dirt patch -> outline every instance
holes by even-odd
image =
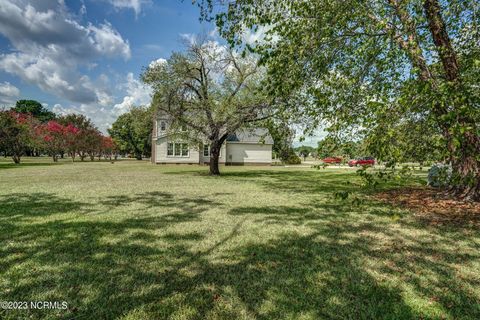
[[[473,225],[480,226],[480,203],[474,203],[461,201],[453,199],[441,191],[431,188],[409,188],[407,189],[399,189],[382,192],[374,195],[373,198],[390,204],[396,206],[400,206],[413,211],[416,217],[429,224],[440,225],[448,224]]]

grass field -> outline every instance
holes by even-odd
[[[223,177],[208,177],[206,167],[190,166],[158,166],[136,161],[51,164],[48,158],[42,161],[27,159],[20,167],[11,164],[0,161],[0,301],[67,301],[67,310],[0,310],[0,319],[168,319],[480,319],[480,233],[477,227],[466,225],[431,226],[418,220],[412,213],[371,200],[356,186],[359,182],[354,170],[266,167],[223,167]],[[339,191],[351,191],[365,201],[355,205],[348,201],[335,200],[332,194]],[[422,184],[418,177],[407,184]]]

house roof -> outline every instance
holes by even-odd
[[[262,128],[256,128],[254,129],[243,129],[239,130],[234,134],[229,135],[227,138],[227,142],[251,143],[256,143],[273,144],[273,140],[267,130]]]

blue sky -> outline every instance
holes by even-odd
[[[18,99],[35,99],[58,113],[80,112],[92,118],[98,127],[104,131],[118,115],[127,110],[130,105],[149,104],[149,90],[138,81],[142,68],[157,59],[170,57],[171,52],[183,49],[181,40],[185,35],[213,32],[213,24],[199,22],[199,9],[189,1],[171,0],[152,1],[140,0],[41,0],[5,0],[0,3],[0,105],[9,107]]]

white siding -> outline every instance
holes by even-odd
[[[167,156],[167,137],[162,137],[157,139],[155,144],[156,148],[156,163],[188,163],[199,164],[199,150],[198,150],[190,145],[189,152],[189,157],[179,157]]]
[[[229,142],[227,146],[227,163],[241,164],[242,163],[246,164],[251,163],[261,163],[270,164],[272,161],[272,144],[264,144],[242,143],[235,143]]]

